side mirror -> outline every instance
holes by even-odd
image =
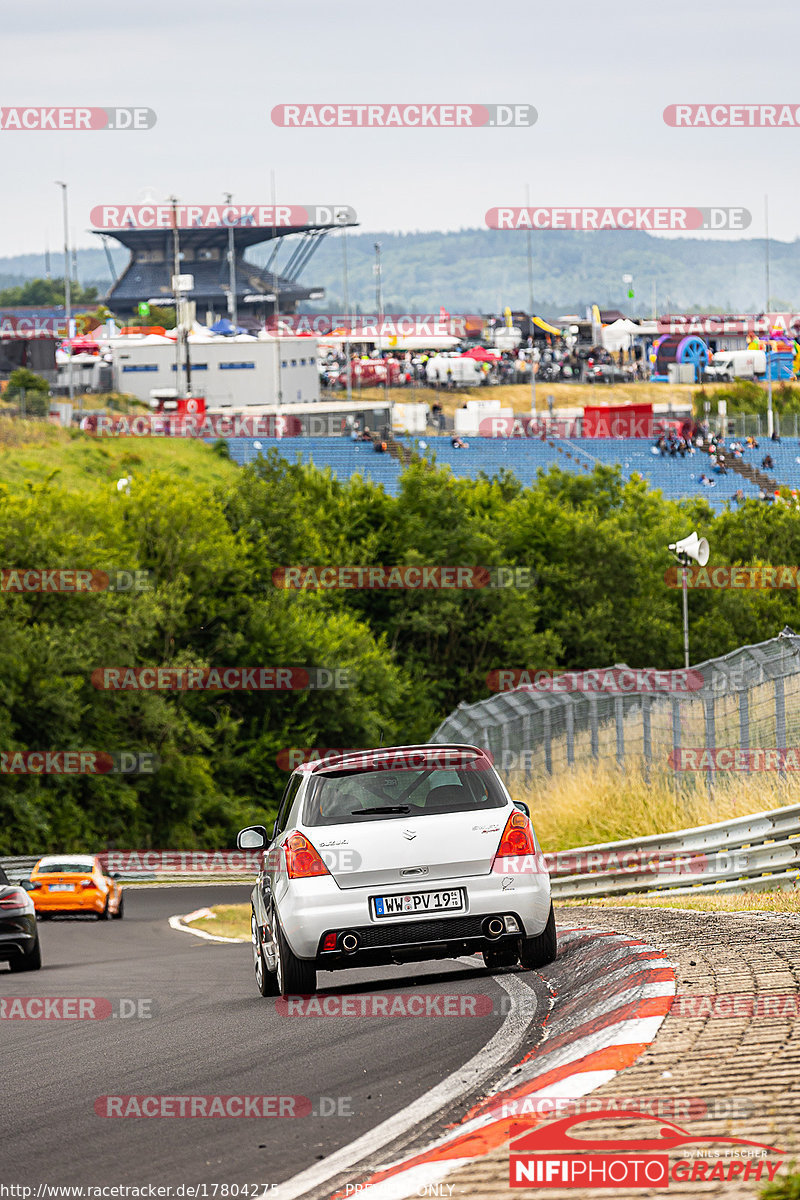
[[[121,879],[122,877],[120,873],[119,872],[115,872],[111,874],[111,878],[116,881]]]
[[[30,878],[26,878],[18,881],[17,885],[21,888],[26,891],[30,891],[35,890],[37,885],[34,885]]]
[[[237,847],[240,849],[263,849],[268,845],[269,839],[267,831],[264,826],[252,826],[244,829],[239,832],[237,836]]]
[[[520,801],[513,801],[514,805],[518,810],[523,812],[526,816],[530,818],[530,809],[526,802]]]

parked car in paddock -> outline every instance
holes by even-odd
[[[541,967],[556,959],[557,938],[548,871],[525,804],[513,801],[485,751],[469,745],[425,745],[350,753],[298,766],[285,788],[271,836],[263,825],[240,830],[237,841],[241,849],[266,849],[251,899],[251,930],[256,983],[262,995],[308,994],[316,989],[317,971],[426,960],[480,952],[490,970],[519,963],[526,970]]]
[[[27,891],[20,884],[12,884],[2,868],[0,868],[0,961],[7,961],[12,972],[37,971],[42,965],[38,928],[33,901]]]
[[[122,919],[124,912],[124,893],[117,874],[105,875],[98,857],[83,855],[44,856],[36,863],[26,884],[38,915],[42,920],[58,914],[94,913],[99,920],[111,918]]]

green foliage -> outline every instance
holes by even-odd
[[[693,397],[695,414],[702,418],[704,414],[704,401],[711,398],[712,411],[716,411],[717,401],[726,400],[728,415],[743,414],[766,414],[768,405],[768,391],[766,385],[750,380],[738,380],[714,391],[711,397],[702,389],[695,392]],[[773,409],[778,415],[800,413],[800,388],[782,382],[773,384]]]
[[[0,290],[0,305],[5,306],[13,305],[51,307],[65,304],[65,288],[63,279],[48,279],[36,278],[18,286],[10,287]],[[84,287],[75,281],[71,281],[71,302],[73,306],[94,303],[97,299],[97,287]]]
[[[760,1193],[760,1200],[800,1200],[800,1172],[795,1170],[786,1175],[779,1176],[772,1182],[763,1187]],[[792,1162],[791,1166],[796,1165]]]
[[[20,367],[10,373],[8,385],[4,393],[4,400],[18,402],[23,406],[26,415],[40,417],[48,415],[50,405],[49,398],[50,385],[44,378],[26,368]]]
[[[240,825],[270,819],[286,778],[276,756],[291,746],[368,747],[383,733],[385,743],[425,740],[455,705],[487,697],[487,673],[502,667],[583,669],[615,663],[675,669],[682,664],[681,593],[665,585],[666,545],[695,527],[711,541],[714,564],[800,562],[800,515],[793,509],[750,502],[716,516],[703,499],[669,503],[638,479],[625,482],[618,468],[598,467],[590,477],[553,470],[525,489],[509,474],[471,481],[415,463],[405,471],[396,498],[358,476],[343,481],[270,452],[251,467],[229,474],[206,448],[197,448],[218,473],[205,476],[178,464],[178,447],[141,443],[124,451],[85,441],[98,463],[70,489],[66,449],[63,468],[21,488],[0,486],[0,561],[11,566],[147,570],[153,587],[141,592],[66,594],[0,592],[0,748],[154,751],[162,766],[155,776],[0,776],[0,854],[127,846],[228,846]],[[304,564],[527,567],[534,587],[410,591],[286,591],[273,583],[275,568]],[[353,687],[336,691],[105,691],[92,686],[92,671],[102,667],[327,667],[348,671]],[[735,590],[690,593],[694,662],[773,636],[786,624],[800,629],[796,592]],[[131,495],[116,493],[115,479],[133,469]]]

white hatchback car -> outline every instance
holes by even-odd
[[[485,751],[471,746],[430,744],[350,753],[296,768],[282,797],[271,838],[263,826],[251,826],[238,833],[239,848],[266,850],[252,897],[251,925],[256,982],[262,995],[309,994],[315,990],[317,971],[424,960],[481,952],[489,970],[519,963],[525,968],[538,968],[556,959],[557,939],[548,871],[525,805],[512,800]]]

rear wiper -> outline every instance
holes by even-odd
[[[408,805],[389,805],[385,806],[376,806],[364,808],[356,810],[351,810],[351,815],[366,815],[385,812],[390,813],[409,813],[412,808]]]

